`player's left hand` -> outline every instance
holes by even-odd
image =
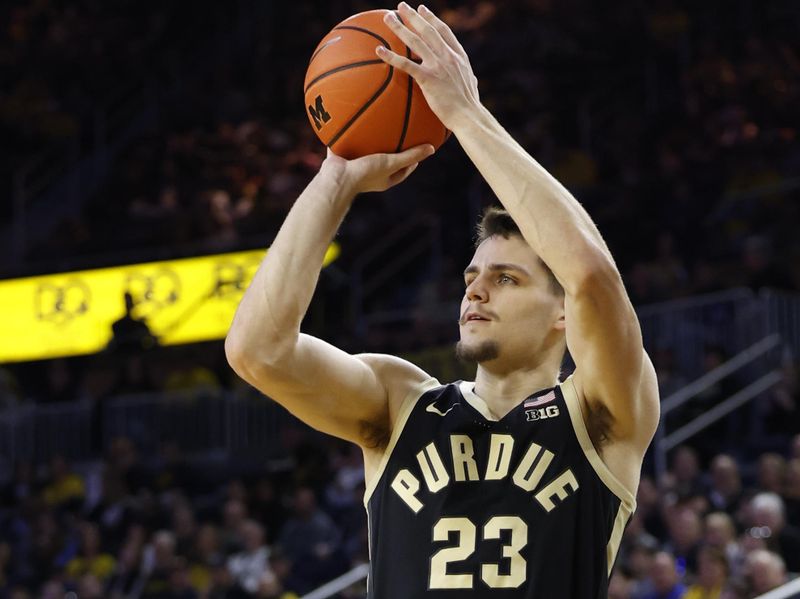
[[[397,6],[402,23],[391,10],[384,19],[392,31],[422,60],[419,64],[382,46],[376,48],[377,55],[388,64],[412,76],[419,85],[430,107],[446,127],[452,131],[457,132],[459,125],[470,121],[474,111],[480,104],[477,81],[466,53],[450,28],[422,4],[415,10],[403,1]]]

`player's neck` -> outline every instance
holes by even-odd
[[[501,418],[520,403],[524,398],[539,390],[555,386],[558,382],[558,368],[550,368],[548,363],[535,369],[525,370],[520,369],[509,372],[498,373],[479,364],[476,375],[474,392],[485,402],[497,417]]]

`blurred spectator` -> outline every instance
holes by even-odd
[[[129,353],[145,351],[153,348],[158,344],[158,340],[152,333],[145,320],[134,316],[135,303],[132,294],[126,290],[124,297],[125,314],[111,324],[112,336],[107,347],[108,350],[123,353]]]
[[[760,490],[775,493],[781,493],[784,487],[785,474],[786,470],[786,462],[783,457],[778,454],[770,452],[762,454],[758,459],[757,476],[757,486]]]
[[[786,568],[782,559],[778,554],[762,549],[753,550],[747,557],[746,564],[746,578],[750,591],[747,597],[757,597],[786,583]]]
[[[744,562],[744,554],[736,539],[736,530],[733,519],[730,515],[724,512],[713,512],[705,515],[703,542],[704,546],[720,551],[727,558],[727,571],[739,573]]]
[[[786,523],[784,503],[778,494],[770,492],[758,493],[751,501],[752,526],[762,528],[762,534],[766,541],[766,547],[782,557],[785,565],[790,571],[800,572],[800,530]]]
[[[102,484],[101,496],[97,504],[91,507],[88,515],[91,520],[97,522],[104,537],[112,540],[111,548],[116,550],[133,520],[133,502],[128,492],[127,486],[122,476],[116,471],[106,466],[101,476]]]
[[[50,461],[51,481],[43,490],[43,496],[46,503],[54,507],[77,508],[82,505],[85,495],[85,487],[83,479],[76,473],[70,470],[70,466],[64,457],[57,455]]]
[[[674,557],[666,552],[662,551],[655,554],[652,564],[649,576],[652,586],[652,590],[642,595],[635,595],[635,599],[680,599],[686,591],[686,587],[680,582],[680,575],[676,567],[676,563]]]
[[[129,597],[139,595],[145,582],[144,574],[141,569],[143,550],[142,544],[135,539],[129,539],[121,548],[113,571],[106,587],[109,599],[125,599]]]
[[[176,552],[181,555],[187,556],[194,547],[195,541],[197,534],[197,524],[194,512],[188,502],[184,499],[176,499],[172,514],[171,530],[175,533],[176,547]]]
[[[339,538],[339,532],[330,517],[318,507],[314,491],[307,487],[300,487],[295,491],[292,503],[292,515],[287,519],[278,542],[289,557],[295,561],[312,556],[323,559],[331,554]]]
[[[94,581],[90,580],[86,584],[91,587],[96,582],[103,583],[111,576],[115,568],[115,561],[112,555],[102,551],[99,530],[95,524],[88,522],[82,522],[79,526],[79,553],[66,564],[66,574],[73,582],[81,579],[86,575],[90,575]]]
[[[668,507],[665,511],[669,540],[666,548],[676,559],[680,566],[681,572],[697,572],[697,553],[699,549],[703,533],[701,520],[697,512],[688,505],[679,505]]]
[[[650,542],[644,539],[636,540],[629,548],[623,562],[630,575],[629,584],[625,585],[631,592],[631,596],[638,599],[646,596],[652,593],[654,589],[651,575],[654,565],[654,559],[658,552],[658,544]]]
[[[198,529],[194,546],[188,553],[190,573],[190,578],[192,585],[201,595],[210,591],[212,584],[213,571],[224,564],[224,555],[220,548],[219,530],[211,524],[203,524]]]
[[[332,465],[335,473],[334,478],[325,490],[325,500],[329,508],[337,512],[343,512],[361,503],[361,499],[357,492],[364,480],[363,456],[356,445],[348,443],[340,446]]]
[[[144,581],[142,589],[142,599],[158,599],[168,593],[170,588],[173,572],[180,567],[181,558],[175,554],[176,543],[174,534],[167,530],[160,530],[154,534],[152,542],[145,546],[142,561],[142,572]]]
[[[41,585],[40,596],[39,594],[40,599],[62,599],[65,597],[66,591],[64,584],[62,582],[55,580],[50,580]]]
[[[727,560],[724,553],[712,547],[703,546],[698,553],[698,568],[696,582],[688,587],[683,599],[720,599],[723,589],[727,586],[729,572]]]
[[[277,579],[270,567],[269,558],[270,552],[265,542],[263,526],[252,520],[247,520],[242,524],[243,550],[233,555],[228,559],[227,567],[235,584],[249,596],[253,596],[257,593],[261,596],[275,596],[278,592],[280,587]]]
[[[661,513],[661,504],[663,497],[658,485],[649,476],[642,476],[637,492],[637,514],[640,514],[644,527],[649,533],[659,538],[666,537],[666,530]]]
[[[698,496],[703,496],[705,492],[705,486],[702,480],[699,458],[696,451],[689,446],[681,445],[675,449],[672,455],[672,464],[669,472],[670,480],[663,482],[664,486],[670,488],[681,498],[685,499]]]
[[[287,511],[280,493],[280,486],[272,476],[263,475],[254,483],[249,512],[255,520],[264,524],[272,539],[277,538],[287,517]]]
[[[105,597],[102,581],[94,574],[88,573],[81,576],[77,586],[78,596],[82,599],[104,599]]]
[[[738,465],[732,457],[723,453],[713,458],[710,468],[711,481],[708,493],[708,500],[714,509],[724,511],[732,515],[735,511],[742,494],[741,480]]]
[[[632,597],[633,589],[633,581],[627,576],[621,572],[619,568],[616,568],[612,573],[609,583],[608,594],[608,599],[629,599]]]
[[[199,599],[199,595],[195,589],[191,586],[190,574],[184,559],[179,559],[170,573],[168,589],[167,593],[161,595],[170,599]]]
[[[343,565],[338,548],[341,537],[340,531],[330,517],[318,507],[314,491],[310,488],[301,486],[296,489],[293,496],[290,516],[285,523],[277,543],[290,561],[292,576],[309,581],[320,582],[342,571]],[[303,591],[311,589],[297,589]]]
[[[220,533],[221,541],[221,545],[224,553],[229,554],[237,552],[243,548],[244,544],[242,536],[242,528],[248,517],[248,513],[246,505],[241,499],[230,499],[224,504],[222,528]]]

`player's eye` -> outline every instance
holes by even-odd
[[[498,283],[504,284],[513,283],[516,281],[513,278],[506,274],[501,274],[498,278]]]

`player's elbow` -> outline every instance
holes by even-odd
[[[232,369],[241,376],[247,356],[243,341],[240,336],[231,329],[225,339],[224,346],[226,360]]]
[[[287,339],[273,339],[266,335],[253,335],[251,331],[233,326],[225,339],[224,348],[227,361],[230,366],[239,376],[248,381],[252,380],[256,373],[268,368],[279,369],[281,361],[287,353],[289,345]]]

